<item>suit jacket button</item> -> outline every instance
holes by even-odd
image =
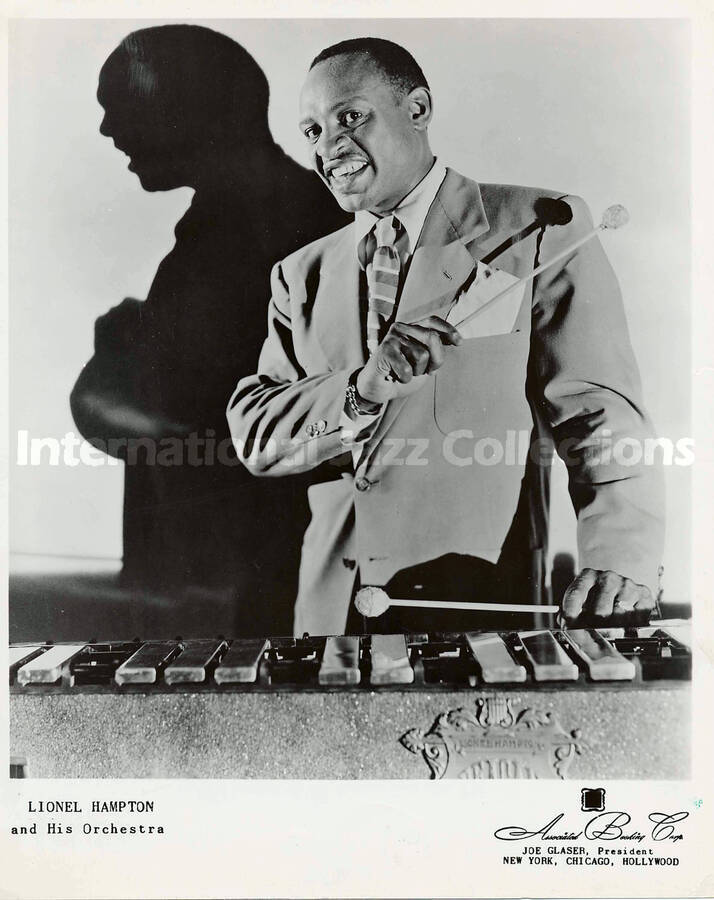
[[[370,481],[366,478],[360,477],[355,480],[355,486],[357,491],[364,492],[368,491],[370,489],[371,485]]]
[[[316,434],[316,426],[311,423],[306,426],[306,432],[309,438],[310,437],[314,437]]]
[[[316,434],[321,434],[325,432],[327,427],[327,423],[326,420],[319,420],[315,424]]]

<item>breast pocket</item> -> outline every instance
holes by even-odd
[[[448,313],[447,320],[458,328],[464,338],[472,338],[502,335],[513,331],[523,303],[527,286],[514,275],[503,270],[495,269],[478,262],[475,279],[469,288],[459,295]]]
[[[530,427],[531,417],[525,391],[529,346],[529,334],[517,331],[509,333],[466,339],[448,354],[444,364],[434,375],[434,416],[438,429],[445,435],[464,428],[472,431],[475,437],[492,437],[502,441],[505,431]]]

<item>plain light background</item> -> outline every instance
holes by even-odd
[[[583,195],[596,218],[614,201],[628,206],[632,219],[626,230],[603,239],[621,285],[648,406],[659,435],[675,441],[690,434],[689,36],[687,23],[675,20],[232,20],[191,20],[226,33],[244,45],[263,68],[271,85],[270,119],[275,139],[303,164],[308,160],[297,127],[297,94],[309,62],[321,48],[344,38],[368,34],[394,39],[408,47],[422,65],[436,99],[431,145],[444,162],[476,180],[534,185]],[[21,20],[10,26],[10,350],[11,552],[118,558],[121,553],[122,466],[15,466],[16,433],[23,428],[33,437],[60,437],[74,429],[67,397],[82,365],[91,356],[93,320],[125,296],[144,297],[159,262],[173,244],[173,228],[190,201],[190,190],[148,195],[126,168],[128,160],[97,132],[102,112],[95,99],[97,74],[105,58],[129,31],[168,20]],[[670,600],[688,600],[690,579],[690,469],[671,466],[666,472],[669,513],[664,583]],[[554,483],[552,551],[574,550],[574,521],[559,467]]]

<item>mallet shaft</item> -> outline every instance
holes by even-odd
[[[591,239],[603,230],[603,226],[599,225],[582,237],[567,247],[551,259],[543,263],[531,272],[503,290],[458,322],[453,324],[457,329],[473,320],[506,295],[534,278],[543,271],[566,257],[579,247]]]
[[[389,602],[390,606],[417,608],[449,609],[468,610],[476,612],[529,613],[532,614],[536,613],[557,614],[560,609],[557,605],[512,604],[465,602],[446,602],[431,600],[411,600],[390,598]]]

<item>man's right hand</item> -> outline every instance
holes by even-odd
[[[414,324],[396,322],[392,324],[377,350],[357,376],[356,387],[360,396],[371,403],[382,404],[396,398],[407,396],[422,387],[430,375],[443,364],[447,350],[461,343],[462,337],[455,327],[436,316],[432,316]]]

